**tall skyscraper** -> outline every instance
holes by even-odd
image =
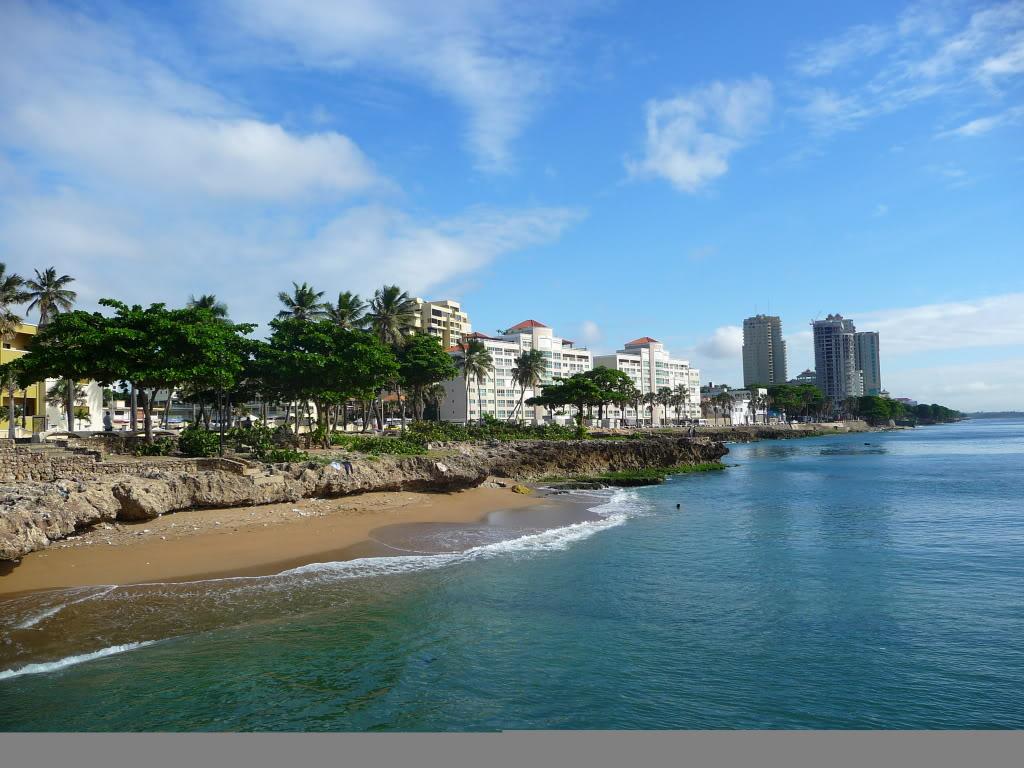
[[[837,408],[847,397],[858,397],[864,394],[863,376],[856,367],[855,340],[856,329],[852,321],[844,318],[840,314],[829,314],[826,319],[812,322],[815,357],[817,385]]]
[[[863,372],[864,394],[869,395],[879,395],[882,390],[880,374],[879,345],[879,332],[856,332],[855,337],[855,367]]]
[[[744,386],[760,385],[769,386],[787,383],[786,344],[782,337],[780,317],[776,316],[759,315],[743,320],[743,358]]]

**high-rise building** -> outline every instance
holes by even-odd
[[[787,383],[786,344],[782,337],[780,317],[760,314],[743,320],[743,360],[744,386],[758,385],[770,386]]]
[[[864,395],[879,395],[882,391],[880,372],[879,347],[879,332],[856,332],[855,337],[855,367],[863,373],[863,379]]]
[[[654,393],[665,386],[674,390],[680,385],[684,386],[689,394],[687,402],[679,407],[679,418],[685,420],[699,419],[700,415],[700,393],[699,370],[690,367],[689,360],[673,359],[662,343],[650,337],[642,337],[626,343],[623,349],[613,354],[596,356],[594,360],[594,367],[603,367],[623,371],[631,377],[636,387],[643,393]],[[617,426],[623,421],[627,423],[654,424],[673,422],[676,412],[674,407],[655,406],[653,414],[649,408],[642,406],[639,415],[630,405],[623,409],[613,404],[605,409],[610,426]]]
[[[817,385],[837,409],[848,397],[858,397],[863,395],[863,378],[856,366],[855,353],[855,327],[852,321],[844,318],[838,314],[829,314],[826,319],[812,322]]]

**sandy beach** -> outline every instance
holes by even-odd
[[[470,523],[482,520],[490,513],[552,503],[541,498],[513,493],[509,488],[477,488],[449,494],[400,492],[383,492],[331,499],[304,499],[297,502],[261,506],[183,511],[140,523],[101,524],[89,531],[57,543],[44,551],[30,553],[17,565],[5,564],[0,572],[0,595],[67,587],[186,580],[215,576],[269,574],[310,562],[355,556],[344,551],[369,540],[373,531],[384,526],[421,523]]]

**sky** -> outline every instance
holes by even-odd
[[[632,339],[650,335],[701,370],[701,380],[741,384],[741,321],[756,312],[781,315],[791,377],[814,364],[809,323],[836,311],[880,335],[883,386],[893,394],[968,410],[1024,409],[1024,2],[705,3],[581,1],[217,0],[147,3],[0,1],[0,261],[23,276],[50,266],[75,277],[80,306],[91,310],[102,297],[181,305],[192,295],[214,293],[228,304],[233,320],[265,323],[277,312],[277,293],[305,280],[330,297],[392,283],[427,299],[460,299],[476,330],[490,332],[532,317],[600,353]]]

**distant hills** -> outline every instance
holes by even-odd
[[[1024,417],[1024,412],[1020,411],[1007,411],[989,412],[981,411],[983,412],[964,413],[963,415],[968,418],[1001,418]]]

